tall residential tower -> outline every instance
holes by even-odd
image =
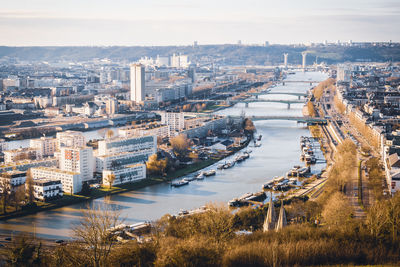
[[[130,99],[136,102],[137,103],[141,102],[145,100],[145,69],[143,65],[139,64],[132,64],[130,67],[130,79],[131,91],[131,95]]]

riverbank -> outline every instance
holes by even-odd
[[[64,193],[63,198],[47,202],[36,202],[38,206],[12,212],[7,214],[0,214],[0,221],[26,216],[40,212],[64,207],[107,196],[119,194],[162,183],[167,183],[173,180],[198,171],[212,165],[221,160],[238,152],[244,148],[247,147],[251,140],[248,139],[242,146],[234,148],[230,153],[228,153],[221,157],[213,159],[204,160],[191,164],[184,168],[182,168],[170,173],[165,177],[155,176],[151,176],[141,181],[122,185],[117,187],[110,187],[92,188],[89,196],[74,194]]]

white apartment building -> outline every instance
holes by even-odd
[[[180,68],[187,68],[190,63],[187,55],[183,55],[179,54],[180,55],[173,54],[171,57],[170,61],[171,63],[171,67]]]
[[[119,128],[118,131],[119,136],[122,137],[129,138],[135,136],[139,136],[154,135],[158,137],[168,137],[170,134],[169,130],[169,126],[165,125],[155,124],[150,124],[152,125],[147,125],[144,127],[128,126]]]
[[[178,132],[185,128],[185,123],[184,114],[180,112],[162,112],[160,113],[161,117],[161,123],[169,126],[170,128],[170,135],[174,135],[175,132]]]
[[[52,180],[57,180],[61,181],[62,187],[62,191],[75,194],[82,190],[82,179],[80,173],[74,172],[66,171],[54,168],[42,167],[38,167],[36,168],[31,168],[31,173],[34,180],[39,179],[46,178]]]
[[[351,66],[349,65],[344,64],[341,64],[337,65],[337,82],[350,82],[351,80]]]
[[[42,159],[42,154],[40,149],[34,148],[18,148],[20,149],[9,150],[3,151],[4,157],[4,161],[6,164],[15,162],[23,160],[38,160]]]
[[[42,201],[46,201],[46,200],[58,198],[63,196],[62,185],[60,180],[54,180],[43,178],[42,179],[38,179],[34,180],[34,194],[35,198]]]
[[[2,187],[7,186],[12,189],[24,184],[26,180],[26,172],[16,171],[8,171],[10,172],[5,172],[0,174],[0,188],[1,192],[3,189]]]
[[[31,139],[30,142],[30,147],[36,149],[40,150],[43,156],[45,157],[49,156],[53,156],[56,150],[57,146],[57,140],[56,138],[42,137],[39,139]]]
[[[7,150],[8,149],[8,145],[6,141],[4,139],[0,139],[0,152],[3,151]]]
[[[140,153],[144,152],[151,155],[156,153],[157,145],[157,136],[136,136],[134,137],[126,138],[116,137],[118,138],[108,139],[102,140],[98,142],[98,155],[101,156],[114,154],[118,153],[129,152],[136,152]]]
[[[130,89],[131,95],[130,99],[134,102],[139,103],[145,100],[145,68],[143,65],[139,64],[132,64],[130,67]]]
[[[43,166],[52,167],[56,167],[58,163],[58,160],[54,158],[45,158],[47,159],[35,160],[27,160],[5,164],[0,165],[0,173],[2,172],[13,171],[11,170],[27,171],[29,168]]]
[[[117,113],[118,113],[118,102],[117,100],[113,98],[108,98],[110,99],[105,100],[106,106],[106,113],[110,115]]]
[[[86,141],[84,136],[83,136],[82,132],[76,131],[66,131],[62,132],[58,132],[56,135],[57,143],[57,149],[59,149],[62,147],[82,147],[86,145]]]
[[[152,150],[140,150],[142,151],[126,152],[119,153],[108,155],[96,156],[96,172],[101,173],[105,170],[109,170],[120,167],[120,166],[129,165],[136,163],[142,163],[146,161],[150,155],[154,154]]]
[[[109,182],[108,179],[109,175],[115,175],[115,179],[112,185],[114,186],[116,185],[128,183],[132,182],[136,182],[142,180],[146,178],[146,165],[142,163],[138,164],[134,164],[125,166],[124,167],[112,170],[103,170],[103,181],[102,183],[109,186]]]
[[[94,167],[95,161],[93,155],[93,149],[90,147],[61,147],[60,160],[60,169],[66,171],[75,172],[81,175],[82,182],[92,180],[93,178],[93,174],[95,166]]]

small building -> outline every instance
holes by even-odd
[[[60,180],[44,178],[39,178],[41,179],[34,179],[33,184],[34,191],[34,195],[37,200],[45,201],[59,198],[63,196],[63,193],[62,184]]]
[[[0,176],[0,185],[2,192],[4,186],[7,186],[12,190],[16,189],[17,187],[22,185],[25,184],[26,178],[26,172],[17,171],[15,170],[16,171],[12,171],[1,173]]]

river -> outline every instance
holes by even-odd
[[[231,199],[242,195],[248,192],[254,192],[261,191],[262,185],[274,177],[283,175],[295,165],[304,165],[300,160],[300,135],[311,135],[305,126],[292,121],[256,121],[257,134],[262,134],[262,145],[258,147],[248,147],[253,151],[249,159],[227,170],[218,170],[216,176],[208,177],[201,181],[193,181],[189,185],[178,188],[173,188],[167,183],[145,187],[141,189],[91,201],[90,204],[97,203],[105,203],[121,210],[121,216],[127,224],[158,219],[166,213],[175,214],[182,210],[187,210],[199,207],[211,202],[225,204]],[[22,231],[34,232],[39,236],[47,238],[61,238],[65,239],[71,236],[71,228],[80,221],[81,210],[86,207],[87,203],[83,203],[0,222],[0,233],[6,233]],[[303,104],[291,104],[291,108],[287,110],[287,105],[280,103],[260,103],[250,103],[248,109],[240,103],[232,107],[216,112],[225,115],[238,115],[244,110],[247,115],[302,116]],[[286,80],[301,81],[307,80],[320,81],[327,79],[327,74],[318,72],[299,72],[288,76]],[[310,87],[310,83],[286,83],[285,87],[281,85],[274,87],[272,91],[297,92],[306,92]],[[285,95],[265,95],[258,98],[277,99],[297,99],[297,96]],[[316,172],[325,166],[323,162],[312,166],[312,171]],[[96,131],[92,131],[92,138],[96,138]],[[205,169],[216,169],[216,164]],[[323,155],[319,152],[317,156],[322,160]]]

